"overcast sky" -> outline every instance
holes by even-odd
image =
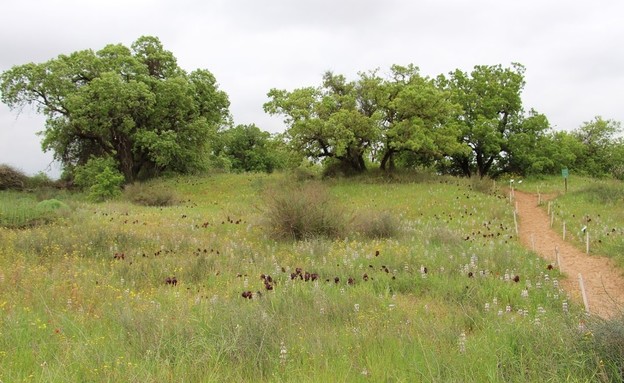
[[[319,85],[324,71],[331,70],[354,80],[357,72],[380,68],[384,74],[392,64],[416,64],[424,75],[435,76],[458,68],[468,72],[476,65],[523,63],[526,68],[523,98],[525,109],[533,108],[545,114],[555,129],[572,130],[597,116],[624,122],[624,0],[565,1],[533,0],[516,1],[498,0],[181,0],[174,1],[157,0],[21,0],[2,2],[0,19],[0,71],[29,62],[44,62],[59,55],[85,49],[98,50],[111,43],[121,43],[128,46],[141,35],[157,36],[185,70],[208,69],[215,75],[221,88],[229,95],[234,123],[240,124],[254,123],[263,129],[274,132],[285,130],[280,118],[266,116],[261,108],[271,88],[293,89],[298,87]],[[51,153],[42,153],[36,132],[45,128],[43,118],[26,108],[19,116],[0,103],[0,163],[10,164],[30,174],[47,170],[53,176],[58,175],[58,167],[47,168],[51,161]]]

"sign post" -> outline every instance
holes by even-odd
[[[562,171],[562,176],[564,179],[564,183],[565,191],[567,194],[567,182],[569,174],[569,172],[568,168],[563,168]]]

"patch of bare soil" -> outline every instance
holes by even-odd
[[[582,295],[579,280],[579,273],[582,276],[587,297],[590,314],[608,319],[621,313],[624,306],[624,279],[623,272],[611,259],[595,255],[589,255],[562,239],[560,235],[551,229],[548,214],[542,208],[538,207],[538,196],[515,190],[514,194],[519,218],[519,235],[521,243],[526,247],[533,250],[542,257],[556,265],[556,252],[559,252],[560,270],[568,277],[560,282],[562,286],[570,295],[574,299],[582,304]]]

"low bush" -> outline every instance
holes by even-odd
[[[173,191],[160,187],[139,183],[134,184],[128,185],[124,188],[124,197],[128,200],[135,204],[146,206],[168,206],[176,204],[178,199]]]
[[[396,237],[400,231],[400,220],[393,214],[387,211],[379,212],[369,211],[371,212],[360,212],[355,215],[353,227],[355,231],[365,237],[376,239]]]
[[[97,158],[93,157],[84,165],[77,168],[75,172],[75,184],[87,191],[89,199],[95,202],[101,202],[121,195],[121,186],[124,181],[124,176],[118,171],[114,158]]]
[[[22,172],[8,165],[4,164],[0,164],[0,190],[22,190],[26,185],[28,181],[28,177]]]
[[[295,184],[282,184],[276,187],[268,189],[265,194],[266,207],[264,224],[275,238],[298,240],[322,236],[327,237],[340,237],[344,232],[346,221],[344,212],[330,195],[326,186],[319,182],[308,182]]]

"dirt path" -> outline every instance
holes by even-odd
[[[582,304],[582,296],[579,284],[579,272],[582,276],[587,295],[590,313],[605,318],[610,318],[624,310],[624,280],[623,271],[614,264],[610,259],[593,255],[589,255],[562,239],[560,235],[550,228],[550,220],[547,213],[537,206],[537,195],[514,191],[519,220],[519,236],[522,244],[532,250],[534,243],[536,253],[556,265],[556,248],[558,248],[561,270],[568,277],[561,281],[562,287],[575,299]]]

